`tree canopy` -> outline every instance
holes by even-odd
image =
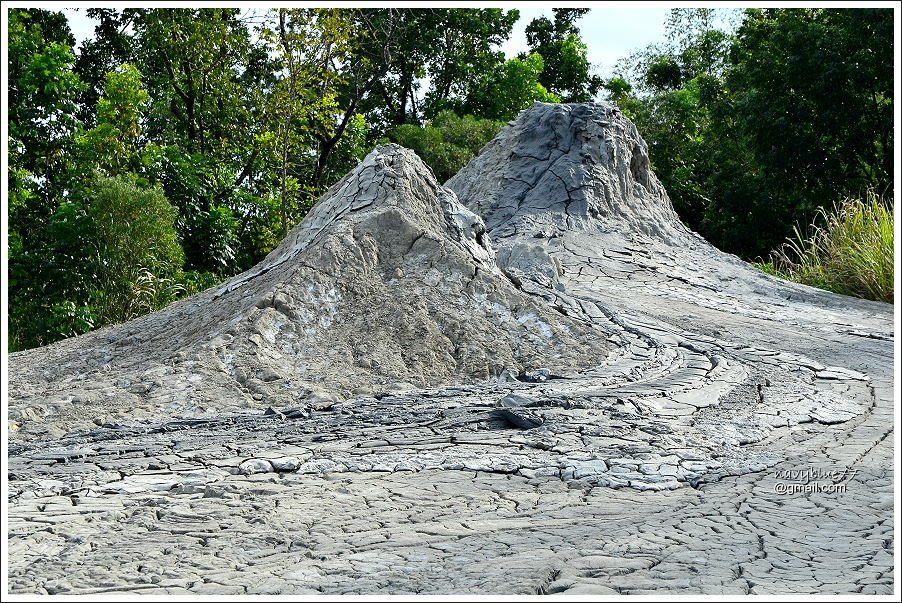
[[[847,195],[862,196],[868,189],[883,194],[891,192],[893,147],[892,128],[893,78],[892,11],[887,9],[753,9],[734,16],[739,24],[730,28],[727,15],[714,9],[675,9],[667,23],[667,42],[637,51],[620,64],[620,75],[605,82],[608,95],[633,119],[650,145],[652,164],[684,221],[722,249],[751,258],[766,254],[791,234],[796,223],[809,224],[822,208]]]

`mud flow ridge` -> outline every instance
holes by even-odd
[[[258,266],[212,289],[132,322],[9,356],[9,583],[13,592],[90,593],[125,590],[152,593],[642,593],[892,592],[892,308],[779,281],[714,248],[682,224],[650,166],[646,144],[628,119],[608,104],[535,105],[520,115],[443,187],[414,153],[395,145],[380,146],[324,195],[302,222]],[[819,488],[793,489],[800,474]]]

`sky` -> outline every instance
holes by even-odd
[[[664,26],[670,7],[655,3],[615,3],[608,5],[600,3],[576,23],[588,48],[589,59],[600,75],[607,77],[613,74],[613,68],[619,60],[635,50],[664,39]],[[520,12],[520,18],[515,25],[511,37],[502,47],[507,57],[511,58],[527,50],[525,28],[530,21],[541,16],[553,17],[552,8],[546,3],[537,4],[517,3],[498,3],[498,6],[517,8]],[[85,39],[93,36],[95,21],[88,18],[83,9],[79,10],[64,8],[74,35],[79,44]]]
[[[635,4],[631,5],[609,6],[600,5],[592,8],[589,13],[576,22],[583,39],[587,46],[589,60],[602,76],[611,76],[617,62],[635,50],[664,40],[665,29],[664,25],[670,8],[654,4],[646,5]],[[545,16],[553,20],[552,8],[529,8],[520,8],[520,18],[515,25],[510,39],[502,47],[509,59],[526,50],[525,28],[535,18]]]

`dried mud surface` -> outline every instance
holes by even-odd
[[[326,194],[304,221],[259,266],[213,289],[138,320],[10,357],[8,579],[13,593],[141,592],[150,594],[481,593],[501,594],[706,593],[893,593],[893,306],[838,296],[772,278],[715,249],[682,225],[649,165],[646,145],[630,122],[609,105],[535,105],[507,127],[443,188],[413,152],[391,145],[380,147]]]

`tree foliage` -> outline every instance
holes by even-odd
[[[178,241],[175,226],[177,212],[166,199],[160,186],[148,187],[132,174],[110,177],[99,176],[81,201],[82,208],[74,209],[75,213],[82,211],[89,224],[87,231],[91,236],[84,237],[84,230],[79,229],[85,249],[81,259],[82,266],[92,266],[95,271],[90,280],[94,287],[89,303],[93,311],[95,326],[125,321],[161,307],[175,299],[177,291],[175,278],[183,267],[184,255]],[[64,204],[57,213],[70,213]]]
[[[807,214],[834,197],[837,192],[863,191],[870,187],[885,188],[892,178],[893,144],[892,132],[893,54],[892,44],[873,44],[874,40],[888,41],[893,37],[891,11],[880,9],[833,10],[817,9],[751,10],[739,30],[731,54],[732,67],[726,83],[733,92],[733,109],[740,117],[753,152],[775,186],[791,192],[792,200]]]
[[[629,115],[649,142],[652,164],[683,220],[721,248],[748,257],[765,255],[789,235],[795,223],[810,224],[819,209],[846,195],[860,195],[869,188],[884,192],[891,186],[892,138],[892,12],[884,9],[774,9],[745,11],[737,28],[726,26],[730,16],[711,9],[674,9],[668,22],[668,41],[636,52],[620,64],[620,76],[605,83],[610,98]]]
[[[488,76],[497,72],[505,62],[504,54],[498,48],[509,36],[519,14],[517,10],[487,9],[382,9],[373,11],[359,11],[360,48],[355,54],[369,59],[374,66],[379,64],[384,73],[373,82],[372,93],[362,100],[362,109],[369,114],[368,121],[376,139],[393,127],[405,123],[418,124],[445,110],[466,111],[468,106],[480,94]],[[428,77],[428,89],[424,84]]]
[[[343,76],[333,65],[350,61],[351,21],[343,11],[327,9],[278,9],[273,15],[273,19],[259,28],[260,36],[275,50],[276,62],[284,76],[274,82],[264,103],[266,126],[265,151],[278,166],[281,236],[285,235],[298,216],[298,209],[309,205],[316,190],[302,175],[314,172],[314,180],[321,177],[319,162],[313,156],[305,157],[304,152],[320,137],[333,137],[335,133],[335,115],[339,110],[339,87],[344,81]]]
[[[79,117],[87,127],[93,126],[98,100],[102,94],[107,73],[114,71],[123,64],[135,61],[135,38],[127,32],[140,9],[126,9],[119,11],[109,8],[91,8],[86,10],[86,15],[98,21],[94,37],[83,41],[73,69],[85,85],[79,104]]]
[[[560,97],[548,91],[538,80],[544,65],[541,55],[534,53],[527,57],[510,59],[501,64],[479,83],[478,92],[463,107],[468,111],[492,120],[509,120],[535,102],[560,102]]]
[[[496,135],[503,126],[504,122],[467,116],[461,117],[450,111],[440,113],[424,127],[407,124],[396,126],[390,133],[391,140],[416,152],[431,169],[440,183],[445,182],[466,165],[473,156]]]
[[[142,167],[139,145],[142,118],[149,96],[143,85],[141,73],[132,65],[125,63],[118,70],[109,72],[105,78],[104,93],[97,101],[96,118],[96,125],[78,139],[84,165],[90,165],[110,175],[116,175],[130,171],[141,171]]]
[[[557,95],[565,102],[584,102],[593,100],[599,91],[603,82],[600,77],[592,73],[591,65],[587,57],[587,48],[575,23],[577,19],[588,13],[590,9],[580,8],[553,9],[553,20],[543,17],[535,19],[527,26],[525,32],[531,54],[537,54],[543,58],[543,68],[538,75],[538,82],[547,90]],[[519,58],[526,59],[528,55],[524,54]]]

